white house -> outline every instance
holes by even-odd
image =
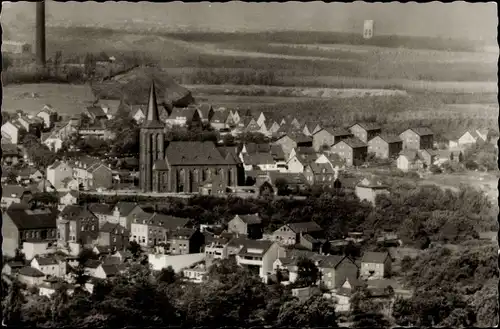
[[[46,171],[47,179],[57,191],[57,189],[65,188],[65,182],[71,180],[73,176],[73,169],[67,162],[61,161],[57,161],[48,167]]]
[[[281,257],[285,257],[285,249],[280,246],[276,242],[264,240],[245,240],[240,242],[241,244],[241,248],[236,256],[236,260],[239,265],[248,267],[251,270],[255,270],[256,274],[258,272],[263,281],[267,283],[269,275],[273,275],[273,265],[276,260]]]
[[[257,123],[260,127],[261,126],[266,122],[266,118],[263,112],[262,111],[257,119]]]
[[[294,156],[290,158],[287,163],[287,172],[294,173],[303,173],[304,169],[304,165],[299,159],[297,156]]]
[[[63,140],[54,132],[46,134],[42,134],[42,143],[48,147],[51,151],[57,152],[62,148]]]
[[[76,191],[69,191],[63,194],[62,194],[59,200],[59,204],[64,206],[69,205],[73,205],[78,204],[78,192]]]
[[[31,260],[30,266],[37,269],[42,272],[46,276],[50,276],[64,278],[67,273],[67,264],[63,261],[58,260],[56,257],[48,257],[36,256]]]
[[[206,274],[207,274],[207,268],[205,264],[203,263],[199,263],[194,266],[187,268],[183,270],[183,277],[191,282],[196,283],[202,283]]]
[[[20,143],[23,136],[26,132],[26,130],[20,123],[15,120],[11,120],[13,121],[8,121],[7,123],[3,124],[1,128],[2,138],[6,138],[12,144],[16,144]]]
[[[135,122],[140,123],[144,120],[145,116],[145,115],[144,111],[142,107],[137,107],[136,109],[135,107],[135,112],[132,113],[132,118],[133,118]]]
[[[40,112],[38,112],[36,116],[42,119],[44,123],[44,128],[49,128],[54,124],[57,119],[57,113],[51,106],[46,104],[44,106]]]
[[[419,170],[423,168],[424,164],[423,160],[419,156],[417,151],[413,150],[406,150],[402,152],[401,152],[397,159],[397,168],[405,172],[413,170]]]
[[[184,269],[191,266],[204,260],[206,254],[202,253],[191,254],[177,255],[170,255],[158,253],[149,253],[148,256],[148,260],[153,270],[158,271],[167,267],[172,266],[173,270],[178,273]]]

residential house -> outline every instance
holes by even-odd
[[[65,184],[68,178],[73,178],[73,169],[68,162],[62,161],[57,160],[51,165],[47,167],[46,172],[47,179],[52,185],[57,190],[61,189],[66,188]]]
[[[93,277],[100,279],[106,279],[114,277],[122,273],[126,270],[126,266],[122,265],[124,264],[119,265],[115,264],[109,264],[101,263],[95,270],[93,274]]]
[[[274,171],[276,172],[269,172],[267,176],[269,179],[263,179],[261,183],[268,181],[272,186],[276,186],[277,182],[283,183],[289,191],[296,192],[302,191],[306,189],[308,185],[307,181],[303,173],[293,173],[289,172],[283,173]]]
[[[315,133],[320,131],[321,129],[320,125],[315,123],[305,123],[304,126],[303,131],[304,135],[309,136],[313,136]]]
[[[43,283],[45,276],[41,271],[30,266],[25,266],[19,270],[17,277],[19,281],[20,282],[27,285],[28,286],[37,286]]]
[[[8,166],[15,165],[23,161],[23,157],[20,150],[18,149],[17,145],[9,143],[3,143],[1,144],[2,156],[2,165],[4,166]]]
[[[53,126],[58,120],[58,113],[49,105],[44,105],[44,106],[40,112],[38,112],[36,116],[42,119],[44,123],[44,128],[48,129],[49,128],[53,127]]]
[[[286,158],[282,148],[278,145],[270,145],[270,152],[276,165],[277,170],[280,172],[287,172],[288,170]]]
[[[250,118],[247,123],[247,120],[244,120],[245,125],[244,128],[244,132],[251,133],[261,133],[261,127],[254,118]]]
[[[130,231],[132,221],[135,214],[146,213],[136,202],[127,202],[119,201],[114,207],[112,214],[112,216],[107,216],[107,222],[119,224],[125,228]]]
[[[41,136],[41,140],[42,144],[46,145],[50,150],[54,152],[58,152],[62,147],[62,145],[64,141],[58,136],[57,131],[51,131],[53,132],[42,133]]]
[[[333,167],[331,168],[345,169],[345,160],[335,153],[331,153],[327,152],[329,153],[323,153],[318,155],[318,157],[315,162],[316,163],[321,164],[325,163],[330,165]]]
[[[273,274],[273,265],[276,259],[285,256],[285,249],[274,242],[263,240],[240,240],[240,249],[235,257],[238,265],[246,267],[251,271],[258,274],[262,278],[264,282],[268,282],[268,277]]]
[[[2,137],[10,143],[16,145],[21,143],[23,139],[27,132],[27,130],[20,124],[18,120],[12,120],[7,122],[1,126],[1,131]]]
[[[439,153],[435,150],[431,149],[422,149],[417,151],[425,166],[423,167],[428,168],[434,164]]]
[[[328,163],[319,163],[313,162],[305,166],[304,171],[304,175],[309,183],[309,184],[327,187],[333,187],[333,183],[335,178],[335,172],[333,167]]]
[[[32,182],[39,182],[43,180],[44,176],[42,172],[36,168],[31,166],[30,166],[17,171],[17,177],[16,179],[18,183],[23,184],[29,184]]]
[[[459,137],[455,140],[450,140],[449,143],[449,147],[452,148],[461,148],[470,146],[477,143],[478,141],[485,142],[488,140],[488,131],[474,130],[469,130],[458,136]]]
[[[297,147],[295,150],[295,148],[291,151],[287,165],[288,172],[293,173],[303,173],[305,166],[312,163],[317,159],[317,155],[315,151],[312,147]]]
[[[93,138],[105,140],[109,140],[114,138],[114,134],[108,129],[107,128],[104,122],[105,121],[96,121],[95,123],[87,124],[89,125],[81,126],[78,130],[78,135],[85,139],[88,138]]]
[[[238,110],[233,110],[235,111],[229,111],[231,112],[232,122],[234,125],[238,125],[241,120],[241,118],[239,114]]]
[[[349,131],[357,138],[365,143],[367,143],[382,132],[380,125],[375,123],[357,123],[350,127],[349,126]]]
[[[7,276],[16,275],[19,271],[19,270],[25,266],[25,265],[23,262],[19,261],[9,261],[3,265],[2,272],[2,274],[9,275]]]
[[[104,245],[98,244],[97,246],[96,244],[92,250],[96,255],[98,255],[100,260],[102,261],[108,258],[113,252],[112,248],[108,245]]]
[[[268,132],[272,135],[273,135],[277,134],[280,128],[280,124],[275,121],[273,121],[273,122],[268,128]]]
[[[210,124],[214,130],[219,131],[224,131],[228,129],[229,129],[231,123],[230,116],[229,111],[224,109],[225,110],[219,110],[215,111],[211,121]]]
[[[256,121],[259,126],[261,126],[266,123],[266,118],[263,112],[261,112]]]
[[[261,239],[263,231],[262,224],[262,220],[257,212],[256,214],[242,215],[236,215],[228,224],[228,231],[234,233],[241,234],[246,236],[250,239]]]
[[[336,144],[343,140],[353,137],[353,134],[349,131],[343,128],[323,128],[312,135],[313,142],[312,142],[314,150],[318,152],[323,152],[321,151],[329,150],[331,146]]]
[[[9,207],[13,204],[23,204],[28,205],[33,195],[31,191],[25,187],[17,185],[3,185],[2,188],[1,206],[4,210]]]
[[[95,159],[88,157],[84,157],[75,162],[73,168],[74,177],[79,181],[79,185],[85,190],[92,189],[110,189],[113,185],[112,171],[110,167],[105,164],[97,159]]]
[[[189,219],[170,216],[154,213],[139,213],[133,215],[133,220],[131,224],[131,233],[130,237],[131,241],[134,241],[144,247],[153,247],[161,243],[167,243],[167,233],[171,232],[179,228],[185,228],[190,221]]]
[[[114,208],[112,205],[101,203],[92,203],[87,205],[89,211],[93,214],[98,218],[99,226],[103,225],[107,222],[114,222],[115,220],[113,209]]]
[[[214,113],[215,113],[213,108],[212,105],[208,104],[201,104],[197,106],[196,107],[200,118],[202,123],[210,123],[213,117]]]
[[[30,263],[30,266],[40,271],[47,277],[55,277],[64,278],[67,273],[67,263],[62,259],[52,256],[45,257],[39,256],[35,256]]]
[[[368,141],[368,152],[375,154],[376,158],[385,159],[396,158],[403,149],[403,142],[399,136],[384,135],[380,135],[373,138]]]
[[[308,234],[314,237],[323,237],[323,230],[316,222],[310,222],[288,223],[273,232],[273,240],[281,244],[288,245],[293,245],[301,243],[301,236]]]
[[[86,107],[83,113],[88,117],[89,117],[92,122],[95,122],[108,119],[107,115],[103,108],[100,106],[94,105],[92,106]]]
[[[240,155],[242,160],[245,171],[257,170],[268,171],[274,171],[278,169],[272,155],[269,153],[258,152],[260,153],[242,154]]]
[[[36,136],[40,137],[41,132],[43,129],[44,125],[44,121],[42,118],[30,115],[19,114],[17,120],[24,128],[27,132]]]
[[[75,205],[68,205],[62,210],[57,218],[57,242],[59,247],[67,247],[71,243],[89,246],[95,244],[99,235],[99,220],[95,214],[89,209],[87,205],[83,206]]]
[[[219,196],[227,194],[228,188],[227,183],[222,175],[213,175],[204,181],[199,184],[199,191],[198,191],[200,195],[206,195]]]
[[[398,136],[403,140],[403,149],[411,149],[415,150],[424,149],[432,149],[434,141],[434,135],[432,131],[428,128],[424,127],[418,127],[416,128],[411,128],[406,130]]]
[[[130,235],[129,230],[125,227],[117,223],[107,222],[99,228],[99,244],[102,246],[109,246],[112,252],[125,249],[129,245]]]
[[[124,263],[131,259],[132,259],[132,255],[130,251],[126,250],[119,250],[115,252],[111,257],[113,257],[118,259],[120,263]]]
[[[191,282],[196,283],[201,283],[203,282],[205,277],[208,272],[207,270],[207,266],[203,263],[199,263],[195,265],[183,270],[183,278],[184,278]]]
[[[360,277],[371,279],[381,279],[386,277],[391,274],[391,270],[392,260],[390,254],[387,252],[364,252],[361,262]]]
[[[365,143],[358,139],[354,137],[354,138],[345,139],[331,146],[331,152],[338,154],[344,161],[345,159],[346,166],[358,166],[362,164],[366,159],[368,151],[368,147]]]
[[[200,253],[205,241],[205,237],[198,229],[190,228],[178,228],[168,233],[167,234],[168,238],[169,250],[170,254],[177,255]]]
[[[295,118],[293,118],[292,122],[291,120],[291,125],[295,127],[296,129],[300,129],[301,125],[299,121]]]
[[[230,256],[236,254],[238,250],[234,250],[234,248],[231,248],[229,244],[232,238],[220,237],[216,237],[210,242],[205,245],[205,255],[206,259],[212,260],[217,259],[226,259]],[[231,255],[231,250],[233,252]]]
[[[145,114],[146,110],[144,105],[131,105],[130,108],[130,115],[137,124],[141,124],[145,118],[146,116]]]
[[[21,249],[25,241],[42,242],[55,242],[57,238],[56,220],[57,216],[55,211],[47,209],[26,209],[8,208],[2,215],[3,219],[2,226],[2,237],[3,235],[2,250],[3,254],[11,257],[15,256],[16,249]]]
[[[361,201],[365,200],[373,204],[375,204],[376,199],[378,195],[390,195],[389,190],[387,186],[378,181],[374,183],[369,180],[364,180],[358,184],[355,188],[355,194]]]
[[[66,206],[69,205],[74,205],[78,204],[78,200],[79,196],[78,192],[76,191],[71,190],[71,191],[61,193],[60,196],[59,201],[59,205],[62,206],[60,210]]]
[[[74,118],[70,118],[69,120],[62,122],[57,122],[54,127],[51,131],[49,140],[50,139],[54,140],[59,139],[63,141],[64,141],[68,140],[71,136],[76,134],[78,133],[79,119],[80,118],[75,117]]]
[[[189,124],[197,122],[197,123],[201,122],[200,114],[196,108],[190,107],[188,108],[174,108],[165,123],[169,126],[185,126]]]
[[[402,151],[398,157],[396,163],[397,161],[397,168],[405,172],[410,171],[417,171],[423,169],[425,164],[423,160],[420,156],[417,150],[412,150],[408,149]]]
[[[308,147],[312,146],[313,142],[312,137],[303,135],[302,133],[287,133],[276,140],[273,144],[281,146],[286,158],[289,159],[291,154],[292,150],[298,147]]]
[[[329,255],[319,257],[316,261],[317,266],[321,274],[321,281],[327,288],[331,290],[339,288],[344,284],[346,279],[353,279],[355,280],[358,276],[359,269],[355,262],[348,256]]]

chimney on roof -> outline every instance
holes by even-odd
[[[45,1],[42,0],[36,3],[36,61],[38,65],[45,66],[46,62],[46,51],[45,28]]]

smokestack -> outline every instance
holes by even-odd
[[[38,65],[45,66],[46,62],[46,51],[45,28],[45,1],[40,1],[36,3],[36,61]]]

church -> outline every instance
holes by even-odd
[[[230,148],[218,147],[213,142],[183,141],[165,142],[166,125],[159,118],[155,86],[153,82],[150,89],[146,117],[140,129],[140,184],[142,192],[171,193],[198,193],[201,187],[216,181],[219,186],[212,186],[219,191],[225,191],[228,186],[237,186],[239,162],[236,152]]]

